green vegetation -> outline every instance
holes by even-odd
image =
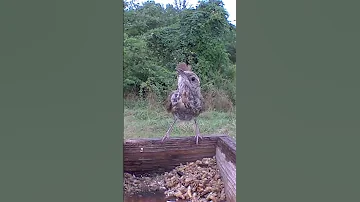
[[[205,104],[206,112],[200,115],[199,120],[201,133],[209,134],[220,133],[227,133],[235,137],[235,105],[236,95],[235,91],[236,53],[236,35],[235,31],[236,27],[227,21],[227,14],[221,0],[213,0],[199,1],[199,5],[194,8],[186,7],[186,1],[175,1],[175,7],[169,4],[164,7],[152,1],[148,1],[140,5],[131,0],[124,2],[124,84],[125,110],[125,138],[148,137],[162,137],[172,121],[172,116],[165,111],[163,103],[169,93],[176,88],[176,80],[175,65],[186,61],[192,65],[193,71],[197,73],[201,80],[202,92],[206,102]],[[194,135],[193,122],[191,123],[180,123],[175,126],[172,136]]]
[[[173,121],[172,116],[165,111],[165,109],[149,107],[147,103],[139,102],[134,102],[126,101],[124,112],[124,131],[125,129],[124,138],[126,139],[130,138],[153,137],[162,138],[169,126]],[[199,116],[198,121],[201,134],[228,134],[234,138],[236,138],[236,117],[235,112],[224,112],[212,110],[205,112]],[[194,136],[194,122],[177,122],[170,137],[183,136]]]

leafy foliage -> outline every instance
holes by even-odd
[[[177,63],[186,61],[191,64],[193,69],[200,77],[204,93],[212,94],[213,90],[222,91],[234,104],[235,98],[235,83],[236,41],[235,26],[230,24],[227,20],[228,15],[221,0],[209,0],[199,1],[199,4],[194,8],[187,8],[187,4],[186,0],[175,2],[175,7],[169,4],[164,7],[152,1],[148,1],[141,5],[135,3],[132,0],[124,3],[124,23],[125,27],[124,50],[124,89],[126,94],[133,93],[143,98],[153,94],[156,102],[164,100],[168,93],[176,88],[175,81],[176,77],[174,69]]]

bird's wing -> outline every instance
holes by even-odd
[[[165,106],[167,111],[170,112],[172,112],[173,107],[180,101],[181,101],[181,96],[177,90],[172,92],[171,92],[167,98],[165,102]]]

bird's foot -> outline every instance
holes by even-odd
[[[197,145],[199,141],[199,138],[202,139],[204,138],[198,133],[195,135],[195,140]]]
[[[169,134],[167,133],[163,136],[162,141],[163,142],[167,139],[169,138]]]

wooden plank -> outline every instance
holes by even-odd
[[[163,142],[158,138],[129,139],[124,141],[124,171],[134,174],[155,173],[159,173],[169,171],[181,164],[215,156],[215,151],[217,142],[220,137],[224,137],[224,135],[211,135],[209,136],[203,136],[203,139],[200,139],[198,145],[196,145],[194,136],[186,137],[172,137]]]
[[[229,161],[236,165],[236,143],[234,139],[229,136],[221,136],[218,141],[217,144],[217,145],[225,155],[227,161]]]
[[[217,143],[216,152],[216,159],[218,168],[225,186],[225,191],[226,197],[228,202],[235,202],[236,200],[236,144],[234,140],[232,138],[228,137],[219,137],[219,139]]]

